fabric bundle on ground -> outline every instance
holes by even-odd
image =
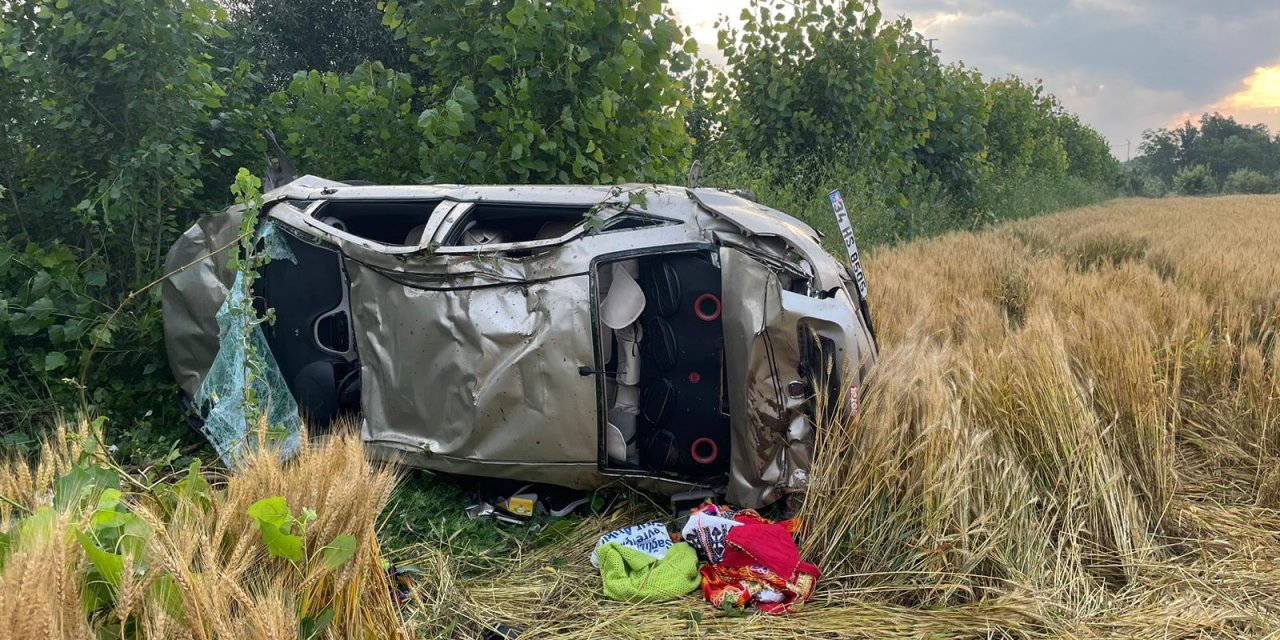
[[[663,523],[655,521],[626,527],[609,532],[599,538],[591,555],[591,563],[595,566],[599,566],[598,559],[598,552],[605,544],[616,543],[644,553],[656,560],[662,559],[671,547],[672,543],[671,535]]]
[[[692,514],[682,530],[682,539],[694,547],[708,562],[717,563],[722,560],[725,550],[725,542],[729,529],[738,526],[737,522],[729,518],[702,511],[698,511]]]
[[[632,602],[660,602],[679,598],[697,589],[701,583],[697,554],[691,546],[685,543],[674,543],[661,559],[656,560],[647,553],[618,543],[610,542],[597,549],[600,571],[606,597],[614,600]]]
[[[755,607],[768,614],[782,614],[797,612],[812,594],[820,574],[816,566],[802,560],[792,537],[799,524],[795,519],[775,523],[761,517],[754,510],[743,510],[732,514],[737,526],[725,528],[722,559],[701,568],[703,594],[710,603],[717,607],[728,605],[737,608]]]

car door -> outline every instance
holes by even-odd
[[[465,202],[453,210],[432,236],[430,249],[393,269],[348,259],[352,309],[363,366],[365,437],[371,442],[424,454],[421,464],[458,472],[506,475],[500,468],[533,465],[595,465],[597,455],[595,380],[579,375],[578,366],[594,360],[588,274],[572,249],[561,246],[580,235],[581,211],[549,209],[548,220],[514,220],[504,226],[514,235],[504,242],[500,232],[465,235],[464,226],[475,230],[475,204]],[[464,237],[487,241],[470,245]],[[540,231],[553,237],[530,238]]]

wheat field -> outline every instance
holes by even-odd
[[[805,515],[804,550],[825,572],[819,591],[805,610],[789,619],[727,617],[693,596],[669,605],[629,605],[604,601],[586,556],[596,534],[641,518],[646,507],[585,523],[570,539],[530,550],[503,571],[474,582],[452,578],[454,561],[441,550],[424,550],[419,559],[444,578],[424,590],[418,617],[424,627],[481,630],[501,622],[527,631],[522,637],[1135,637],[1150,638],[1261,637],[1280,634],[1280,349],[1280,197],[1255,196],[1201,199],[1123,200],[976,233],[959,233],[876,252],[866,263],[883,353],[858,418],[823,425]]]
[[[190,611],[170,611],[135,594],[139,629],[164,636],[233,637],[228,620],[247,638],[295,637],[297,622],[286,613],[313,598],[334,605],[339,616],[316,637],[482,637],[501,624],[522,631],[520,637],[631,638],[1267,637],[1280,635],[1280,206],[1280,197],[1245,196],[1204,199],[1127,200],[878,251],[866,261],[882,354],[857,417],[837,416],[820,427],[810,492],[803,505],[805,555],[823,569],[818,591],[805,609],[791,617],[732,616],[710,608],[696,593],[671,604],[628,604],[606,601],[587,556],[598,534],[661,513],[646,496],[629,493],[610,514],[586,519],[560,536],[544,536],[478,578],[448,545],[395,550],[424,571],[398,623],[380,577],[372,527],[394,480],[381,468],[360,479],[352,440],[303,453],[301,463],[285,468],[265,458],[189,519],[152,514],[154,556],[190,582],[179,586]],[[68,586],[87,570],[81,550],[54,542],[18,550],[0,572],[0,630],[61,629],[69,635],[89,635],[89,624]],[[292,572],[248,542],[219,547],[211,541],[257,539],[241,512],[251,497],[280,494],[295,504],[328,503],[316,525],[354,533],[363,549],[354,566],[338,574]],[[0,468],[0,490],[18,505],[0,504],[0,523],[37,504],[69,457],[63,433],[34,471],[14,461]],[[326,470],[337,463],[349,470],[341,484]],[[144,498],[133,498],[140,514],[157,510]],[[54,526],[69,528],[75,519],[65,515]]]

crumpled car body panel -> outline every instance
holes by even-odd
[[[306,175],[266,195],[263,217],[274,221],[303,260],[315,253],[315,266],[301,265],[290,283],[315,271],[317,287],[342,287],[343,307],[275,329],[272,349],[285,367],[293,356],[279,357],[291,341],[314,341],[327,363],[317,378],[314,363],[284,373],[301,379],[293,393],[310,398],[316,379],[327,385],[330,364],[344,383],[356,378],[362,437],[379,456],[442,472],[515,479],[589,489],[620,480],[669,493],[709,485],[743,506],[760,506],[805,488],[814,438],[811,397],[793,397],[789,383],[806,381],[806,336],[823,336],[845,385],[857,385],[877,355],[845,264],[823,250],[816,232],[798,220],[723,191],[654,186],[566,187],[348,186]],[[710,478],[615,466],[606,458],[603,432],[616,386],[610,376],[618,358],[599,313],[604,267],[627,259],[662,263],[666,256],[684,256],[706,273],[718,273],[715,316],[698,314],[723,326],[723,372],[702,372],[723,386],[728,428],[727,472]],[[162,296],[169,363],[182,391],[193,396],[218,349],[216,313],[231,279],[225,253],[210,252],[235,240],[240,218],[234,209],[202,219],[172,246],[166,265],[170,270],[194,263],[167,282]],[[457,238],[480,227],[481,214],[508,217],[509,224],[494,224],[491,243],[471,246]],[[296,285],[262,294],[280,315],[295,313]],[[516,231],[543,212],[549,212],[536,237],[515,237]],[[680,390],[699,381],[680,370]]]

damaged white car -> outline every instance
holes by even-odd
[[[814,438],[816,395],[857,398],[857,389],[877,353],[857,269],[825,252],[814,229],[792,217],[723,190],[661,186],[355,186],[305,175],[266,194],[262,216],[292,255],[264,266],[254,294],[275,313],[275,323],[264,326],[269,368],[277,371],[312,429],[321,429],[342,413],[358,416],[362,437],[377,455],[436,471],[593,489],[620,479],[671,494],[695,487],[714,488],[735,504],[759,507],[806,488]],[[217,314],[234,279],[222,248],[240,232],[238,208],[201,219],[171,247],[167,271],[193,264],[170,279],[163,293],[165,340],[172,371],[185,394],[195,397],[220,348]]]

